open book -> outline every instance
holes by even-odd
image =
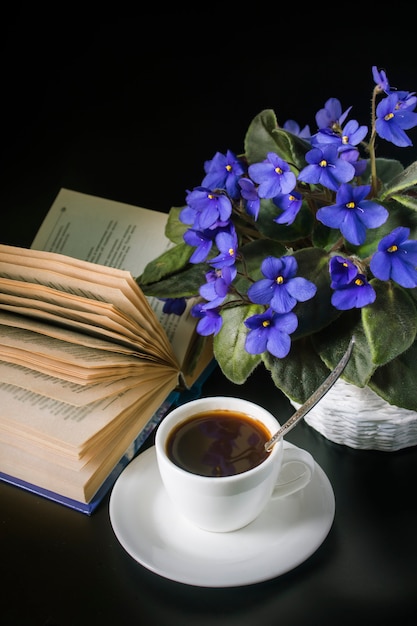
[[[213,358],[209,343],[197,360],[193,356],[196,321],[188,310],[180,317],[162,313],[162,302],[143,295],[134,277],[140,275],[148,261],[164,251],[169,243],[164,234],[167,215],[63,189],[57,196],[30,249],[0,244],[0,470],[2,474],[81,503],[90,503],[132,444],[164,415],[170,404],[167,400],[173,392],[188,389],[203,375]]]

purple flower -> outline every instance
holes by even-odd
[[[397,93],[393,93],[380,101],[376,109],[376,114],[377,118],[375,124],[376,131],[379,136],[397,146],[402,147],[413,146],[412,142],[404,131],[412,128],[417,125],[417,114],[404,107],[399,106],[399,98]]]
[[[215,228],[228,222],[232,212],[232,205],[230,200],[225,194],[214,192],[205,187],[197,187],[187,194],[187,203],[188,209],[194,210],[194,220],[189,222],[191,214],[189,210],[183,209],[180,214],[180,220],[188,224],[192,223],[196,230],[203,230],[211,228]]]
[[[294,221],[299,212],[302,205],[302,195],[295,190],[287,194],[281,194],[273,199],[274,204],[283,211],[278,217],[274,218],[274,223],[291,225]]]
[[[241,193],[242,197],[245,201],[245,207],[248,214],[256,220],[258,216],[260,208],[260,200],[257,189],[254,183],[251,179],[245,177],[239,180],[239,185],[241,189]]]
[[[221,269],[216,269],[212,270],[206,274],[206,283],[200,287],[199,294],[206,300],[211,303],[211,306],[205,309],[219,306],[224,300],[229,291],[230,286],[236,276],[237,271],[235,266],[226,266]]]
[[[340,310],[348,310],[354,308],[361,308],[374,302],[376,298],[376,294],[374,289],[368,282],[363,274],[358,273],[354,279],[349,283],[339,288],[332,294],[331,301],[334,307]]]
[[[317,219],[330,228],[338,228],[346,239],[351,243],[355,245],[359,245],[363,244],[366,238],[366,228],[375,228],[383,224],[388,218],[388,211],[382,206],[373,201],[365,199],[371,190],[371,185],[366,185],[354,187],[346,183],[341,185],[336,194],[336,204],[323,207],[318,210],[316,215]]]
[[[410,233],[410,229],[405,227],[397,227],[380,241],[378,245],[378,249],[374,254],[370,262],[370,268],[374,276],[382,280],[387,280],[391,279],[400,285],[406,288],[413,288],[417,286],[417,241],[408,239]]]
[[[311,137],[310,129],[309,125],[305,125],[302,130],[299,125],[295,120],[289,119],[283,125],[283,129],[297,136],[306,140],[309,140]]]
[[[349,107],[343,114],[340,101],[336,98],[331,98],[326,101],[324,108],[318,111],[315,118],[317,126],[319,130],[326,128],[333,129],[343,124],[352,107]]]
[[[191,308],[191,313],[193,317],[200,318],[196,328],[197,333],[203,336],[216,335],[220,331],[223,321],[218,309],[219,308],[214,309],[206,308],[206,304],[198,303]]]
[[[417,103],[417,97],[415,92],[400,91],[395,92],[398,97],[397,109],[408,109],[413,110]]]
[[[187,205],[182,208],[182,209],[179,215],[179,220],[183,223],[194,227],[194,223],[199,220],[198,219],[199,215],[197,211],[193,208]],[[188,194],[190,193],[192,192],[188,192]]]
[[[347,149],[339,152],[339,158],[347,161],[352,164],[355,170],[355,176],[359,177],[363,175],[366,169],[367,165],[367,160],[359,158],[361,153],[356,149]]]
[[[306,153],[305,158],[309,164],[299,173],[298,180],[313,184],[321,184],[325,187],[337,191],[340,184],[352,180],[355,174],[355,169],[353,165],[346,160],[338,158],[338,149],[336,145],[330,144],[324,144],[323,146],[314,148]]]
[[[168,314],[174,314],[180,316],[184,311],[186,307],[186,302],[185,298],[181,297],[182,298],[163,298],[160,300],[164,301],[163,309],[163,313]]]
[[[184,233],[183,238],[188,245],[196,248],[191,257],[190,258],[190,263],[199,263],[205,261],[212,247],[215,236],[218,231],[208,229],[201,231],[190,229]]]
[[[266,159],[262,162],[253,164],[249,166],[248,172],[253,181],[259,184],[258,192],[259,198],[272,198],[282,193],[287,193],[293,190],[296,184],[296,179],[295,175],[290,169],[289,164],[273,152],[269,152]]]
[[[311,142],[313,147],[320,146],[327,144],[335,144],[339,148],[342,142],[340,134],[328,128],[324,128],[319,130],[316,134],[312,136]]]
[[[258,354],[267,351],[277,358],[284,358],[289,352],[291,345],[291,341],[289,335],[296,330],[298,323],[297,316],[293,313],[278,314],[269,308],[266,312],[247,318],[244,323],[249,330],[245,343],[245,349],[250,354]]]
[[[388,79],[385,70],[378,70],[376,66],[372,66],[372,72],[374,81],[378,90],[378,91],[388,93],[390,92],[390,87]]]
[[[342,128],[342,137],[341,135],[343,149],[347,149],[358,146],[366,136],[368,131],[368,127],[364,125],[360,125],[356,120],[351,120]]]
[[[202,186],[212,189],[225,189],[231,198],[236,198],[239,194],[238,180],[244,172],[244,168],[242,163],[231,150],[227,150],[226,156],[218,151],[213,158],[214,159],[205,162],[204,167],[206,174],[202,182]]]
[[[233,226],[231,224],[230,232],[224,231],[220,232],[216,237],[216,245],[220,254],[210,260],[210,265],[216,268],[220,268],[232,265],[236,262],[238,246],[238,240],[236,232]]]
[[[342,151],[351,149],[357,146],[365,137],[368,131],[367,126],[359,126],[359,123],[355,120],[350,120],[343,129],[337,131],[337,132],[327,128],[319,130],[319,131],[312,139],[312,144],[315,146],[331,143],[337,145],[339,152]]]
[[[329,270],[331,278],[331,289],[337,289],[341,288],[351,283],[358,273],[358,267],[349,259],[336,254],[330,259],[329,266]]]
[[[253,303],[262,304],[269,304],[273,310],[279,313],[286,313],[292,310],[298,301],[305,301],[313,297],[318,289],[315,284],[302,277],[297,277],[296,274],[298,267],[295,257],[290,255],[279,258],[269,256],[264,259],[261,266],[261,270],[265,278],[253,283],[249,288],[247,293],[249,298]]]

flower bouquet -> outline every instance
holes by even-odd
[[[198,318],[197,333],[213,342],[214,355],[225,377],[241,385],[261,363],[269,370],[276,386],[295,403],[303,403],[332,371],[355,334],[355,348],[342,378],[360,388],[369,387],[390,404],[417,411],[416,373],[417,351],[416,335],[417,325],[417,161],[405,168],[398,160],[376,157],[376,144],[381,140],[406,148],[413,145],[406,131],[417,126],[416,93],[392,89],[385,72],[374,66],[370,128],[350,118],[351,106],[344,111],[338,98],[330,98],[316,115],[317,132],[311,133],[308,125],[302,128],[292,119],[280,126],[273,110],[264,110],[252,120],[245,137],[243,153],[217,153],[205,163],[202,184],[186,192],[185,206],[171,208],[165,234],[175,245],[148,265],[137,281],[146,295],[164,299],[164,312],[182,314],[188,298],[195,298],[191,314]]]

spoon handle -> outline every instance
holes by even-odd
[[[275,443],[295,426],[297,422],[307,414],[329,390],[340,376],[349,361],[355,341],[355,337],[352,336],[348,347],[341,359],[334,369],[325,380],[311,396],[307,400],[281,427],[265,445],[265,450],[270,451]]]

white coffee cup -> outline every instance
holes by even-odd
[[[207,531],[224,532],[234,531],[247,525],[260,515],[271,498],[281,498],[294,493],[305,487],[311,479],[315,466],[314,458],[306,451],[296,447],[285,448],[282,439],[275,444],[265,460],[255,467],[237,474],[226,476],[206,476],[194,473],[180,467],[169,458],[167,451],[167,441],[177,425],[205,411],[222,410],[242,413],[263,423],[272,436],[281,426],[274,416],[265,409],[258,405],[240,398],[215,396],[191,401],[173,409],[160,424],[156,432],[155,443],[157,462],[163,484],[173,504],[182,515],[195,525]]]

